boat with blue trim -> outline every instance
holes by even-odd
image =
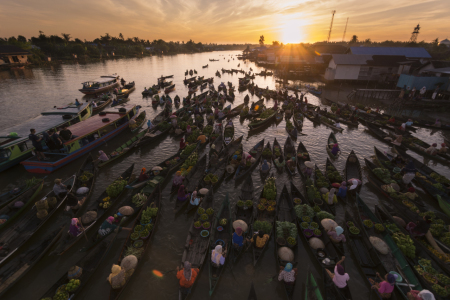
[[[78,106],[70,105],[63,107],[56,107],[51,110],[43,112],[38,116],[22,123],[0,131],[0,172],[9,168],[32,156],[32,152],[34,147],[29,139],[30,129],[35,128],[37,136],[51,129],[58,130],[65,125],[69,126],[87,119],[92,115],[92,108],[89,101]],[[42,141],[42,146],[45,151],[50,148]]]
[[[114,137],[124,130],[128,128],[129,121],[135,119],[139,113],[140,106],[132,105],[110,108],[86,120],[68,127],[74,137],[73,139],[64,143],[62,148],[54,152],[43,152],[48,160],[40,161],[36,155],[26,160],[21,163],[28,172],[46,174],[51,173],[85,154],[102,145],[107,141]]]
[[[100,78],[94,80],[90,80],[82,83],[83,87],[84,88],[80,89],[78,90],[83,93],[88,95],[91,94],[96,94],[108,91],[119,85],[119,77],[116,73],[112,75],[101,76]]]

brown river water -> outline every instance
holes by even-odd
[[[136,82],[136,90],[130,95],[131,103],[140,105],[146,110],[148,118],[153,118],[162,108],[152,108],[151,100],[141,97],[142,89],[156,83],[158,76],[173,74],[176,91],[170,94],[172,98],[177,94],[181,97],[186,96],[188,91],[183,82],[185,69],[196,69],[199,76],[213,77],[216,90],[220,82],[231,81],[237,88],[240,75],[222,74],[222,78],[214,77],[215,72],[221,68],[249,70],[250,66],[256,74],[263,70],[250,62],[245,63],[230,56],[240,54],[240,51],[231,51],[156,57],[121,59],[85,64],[65,64],[48,67],[11,71],[0,71],[0,103],[2,108],[0,122],[0,128],[6,128],[38,115],[42,111],[72,102],[77,98],[81,99],[83,95],[78,90],[84,81],[111,73],[117,73],[126,80]],[[170,196],[171,183],[164,187],[161,217],[152,241],[132,279],[123,294],[121,299],[178,299],[178,282],[173,271],[162,278],[156,278],[151,271],[155,269],[164,272],[175,269],[179,264],[192,217],[183,214],[175,217],[173,210],[175,198]],[[267,280],[277,274],[274,238],[258,264],[254,269],[250,251],[244,254],[235,266],[228,265],[213,295],[214,299],[246,299],[253,281],[259,299],[286,299],[282,283]],[[2,299],[38,299],[71,266],[86,253],[78,252],[85,244],[86,240],[81,240],[69,251],[60,257],[46,256],[33,267],[31,271],[12,287]],[[100,170],[91,199],[96,199],[107,186],[134,162],[136,175],[143,166],[149,169],[177,152],[179,139],[168,136],[156,145],[146,145]],[[365,131],[363,125],[349,129],[343,124],[344,132],[336,134],[343,154],[333,163],[342,173],[348,153],[353,149],[364,167],[364,158],[372,157],[374,145],[387,152],[388,147]],[[109,299],[109,285],[106,280],[112,264],[117,262],[120,250],[128,232],[122,231],[115,241],[111,252],[79,295],[78,299]],[[323,125],[315,126],[305,118],[303,132],[307,136],[299,136],[296,144],[303,141],[313,160],[323,171],[327,156],[325,148],[330,129]],[[244,149],[248,149],[264,138],[272,144],[275,137],[283,144],[286,138],[285,121],[248,137],[248,120],[241,123],[238,117],[233,120],[236,127],[236,136],[244,135],[243,143]],[[316,277],[320,274],[304,244],[299,243],[299,275],[293,298],[300,299],[304,297],[304,284],[307,271],[310,267]],[[349,285],[355,300],[370,295],[346,248],[346,269],[351,279]],[[0,173],[0,193],[32,176],[19,165]],[[213,208],[217,209],[228,192],[232,206],[236,203],[241,185],[235,186],[234,181],[222,182],[215,195]],[[66,178],[74,174],[82,162],[82,158],[49,175],[42,195],[51,189],[54,178]],[[208,270],[205,264],[190,299],[207,299],[209,290]],[[60,215],[55,215],[47,223],[25,246],[23,251],[43,240],[47,234],[61,225]],[[361,196],[371,208],[377,204],[380,194],[364,178]],[[429,129],[420,129],[414,134],[429,143],[441,143],[443,134],[440,130],[431,134]],[[101,148],[108,153],[132,137],[125,131]],[[279,88],[273,76],[263,77],[257,76],[254,82],[260,87]],[[338,93],[337,89],[325,87],[322,96],[335,100],[346,101],[346,93]],[[255,170],[252,175],[255,187],[255,196],[260,194],[262,187],[259,172]],[[291,179],[285,172],[276,175],[278,191]],[[450,168],[429,162],[433,169],[446,176],[450,176]],[[233,107],[242,103],[247,91],[240,93],[236,91]],[[323,105],[320,98],[307,93],[308,102]],[[344,220],[344,207],[337,206],[337,221]],[[292,180],[302,191],[302,182],[298,174]],[[257,101],[258,97],[250,95],[250,101]],[[274,100],[269,100],[265,105],[272,106]],[[423,161],[416,153],[408,153]],[[364,102],[375,107],[376,103]],[[435,205],[430,198],[428,203]],[[212,58],[220,61],[210,62]],[[209,145],[203,152],[209,151]],[[307,81],[303,83],[318,84]],[[202,69],[208,63],[208,68]]]

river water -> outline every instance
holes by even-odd
[[[150,100],[141,97],[141,92],[144,88],[155,84],[159,75],[173,75],[177,90],[171,93],[172,98],[177,94],[182,97],[187,95],[187,88],[183,84],[185,69],[196,69],[199,76],[213,77],[216,88],[220,83],[230,81],[237,87],[239,75],[222,74],[222,79],[214,76],[216,70],[234,68],[249,71],[250,66],[256,74],[263,70],[250,62],[245,63],[232,57],[240,51],[230,51],[169,56],[122,59],[84,64],[65,64],[48,67],[11,71],[0,71],[0,102],[2,109],[0,128],[6,128],[38,115],[42,111],[69,103],[82,98],[82,94],[78,91],[84,81],[108,74],[117,73],[126,80],[136,82],[136,90],[130,95],[131,103],[140,105],[146,110],[148,118],[153,118],[162,108],[152,108]],[[154,269],[166,272],[173,269],[179,264],[192,216],[181,215],[176,217],[173,212],[174,198],[170,197],[170,183],[164,189],[160,222],[153,237],[153,241],[123,294],[122,299],[178,299],[178,283],[172,271],[161,279],[151,275]],[[277,274],[274,241],[273,237],[259,264],[254,269],[250,251],[246,252],[234,267],[227,267],[213,296],[216,299],[246,299],[252,281],[255,285],[257,296],[262,299],[285,299],[283,287],[276,280],[268,282],[269,278]],[[87,242],[83,240],[61,257],[45,257],[1,299],[37,299],[85,253],[77,251]],[[100,170],[91,199],[96,199],[113,180],[134,162],[136,175],[142,167],[150,168],[177,152],[179,140],[169,136],[156,145],[146,145]],[[343,154],[333,163],[342,173],[348,153],[353,149],[364,166],[364,157],[369,158],[373,155],[373,146],[386,151],[388,147],[365,131],[363,126],[348,129],[346,125],[342,125],[345,130],[341,133],[336,134]],[[111,252],[79,295],[79,299],[106,299],[109,295],[109,285],[106,281],[112,264],[116,262],[127,232],[121,232],[115,241]],[[300,136],[297,142],[302,141],[311,155],[311,159],[323,170],[327,156],[325,148],[330,129],[322,125],[315,126],[305,118],[303,132],[307,136]],[[248,149],[264,138],[272,143],[275,136],[283,145],[286,138],[285,121],[272,125],[262,132],[248,136],[248,120],[241,123],[237,117],[234,121],[237,136],[244,135],[243,143],[244,149]],[[299,243],[299,275],[293,299],[303,298],[306,272],[310,267],[316,277],[320,275],[303,243]],[[20,165],[0,173],[0,193],[32,176]],[[366,297],[368,293],[347,249],[347,259],[345,265],[351,279],[349,286],[356,300]],[[218,209],[227,192],[234,206],[240,191],[240,185],[235,186],[234,181],[222,183],[215,194],[214,208]],[[84,159],[80,159],[49,175],[42,195],[51,189],[53,180],[57,178],[65,179],[75,173]],[[206,266],[200,274],[191,299],[207,299],[209,290],[208,271]],[[25,250],[44,239],[47,234],[61,225],[60,216],[53,216],[46,226],[25,245]],[[381,196],[364,178],[361,196],[372,208]],[[415,135],[429,143],[442,143],[443,133],[420,128]],[[124,132],[101,148],[108,153],[129,139],[129,132]],[[260,87],[279,88],[272,75],[265,78],[257,76],[254,81]],[[345,94],[335,89],[326,87],[322,96],[346,102]],[[259,195],[262,188],[259,172],[255,170],[252,175],[255,186],[255,195]],[[278,191],[290,180],[285,172],[276,175]],[[429,164],[443,175],[450,176],[450,168],[437,164]],[[247,92],[241,93],[237,92],[233,107],[242,103]],[[322,105],[321,99],[311,94],[306,94],[310,103]],[[337,220],[344,220],[344,208],[338,205]],[[298,175],[292,179],[298,188],[302,188],[302,181]],[[414,153],[408,153],[422,161],[424,159]],[[272,106],[274,100],[269,100],[265,105]],[[258,97],[250,95],[252,101],[257,101]],[[297,83],[319,84],[314,81]],[[210,62],[212,58],[220,61]],[[379,105],[371,102],[365,104]],[[208,68],[202,69],[208,63]]]

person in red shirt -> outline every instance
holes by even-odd
[[[184,264],[184,268],[180,270],[178,266],[177,268],[177,272],[176,276],[179,281],[181,293],[187,295],[189,294],[199,272],[199,268],[191,268],[191,264],[187,261],[185,261]]]

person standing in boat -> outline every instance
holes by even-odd
[[[177,272],[176,276],[178,280],[179,278],[180,291],[182,294],[187,296],[191,291],[191,288],[195,282],[197,276],[199,272],[199,268],[192,268],[190,263],[188,262],[190,261],[185,261],[184,264],[184,268],[180,270],[179,266],[178,268],[177,266]]]
[[[295,283],[296,278],[297,274],[297,268],[293,268],[293,266],[291,263],[287,263],[284,268],[281,265],[278,277],[278,281],[283,281],[285,284],[290,285],[294,285]]]
[[[350,279],[349,275],[346,273],[344,268],[342,265],[343,261],[345,260],[345,256],[342,256],[341,260],[337,262],[333,273],[327,269],[325,269],[328,274],[332,279],[333,283],[336,285],[339,290],[346,298],[347,299],[351,299],[349,288],[347,283]]]
[[[31,140],[32,144],[35,149],[34,150],[39,161],[40,159],[47,160],[49,159],[43,154],[44,150],[42,144],[43,137],[40,137],[36,135],[36,130],[34,129],[30,129],[29,139]]]

